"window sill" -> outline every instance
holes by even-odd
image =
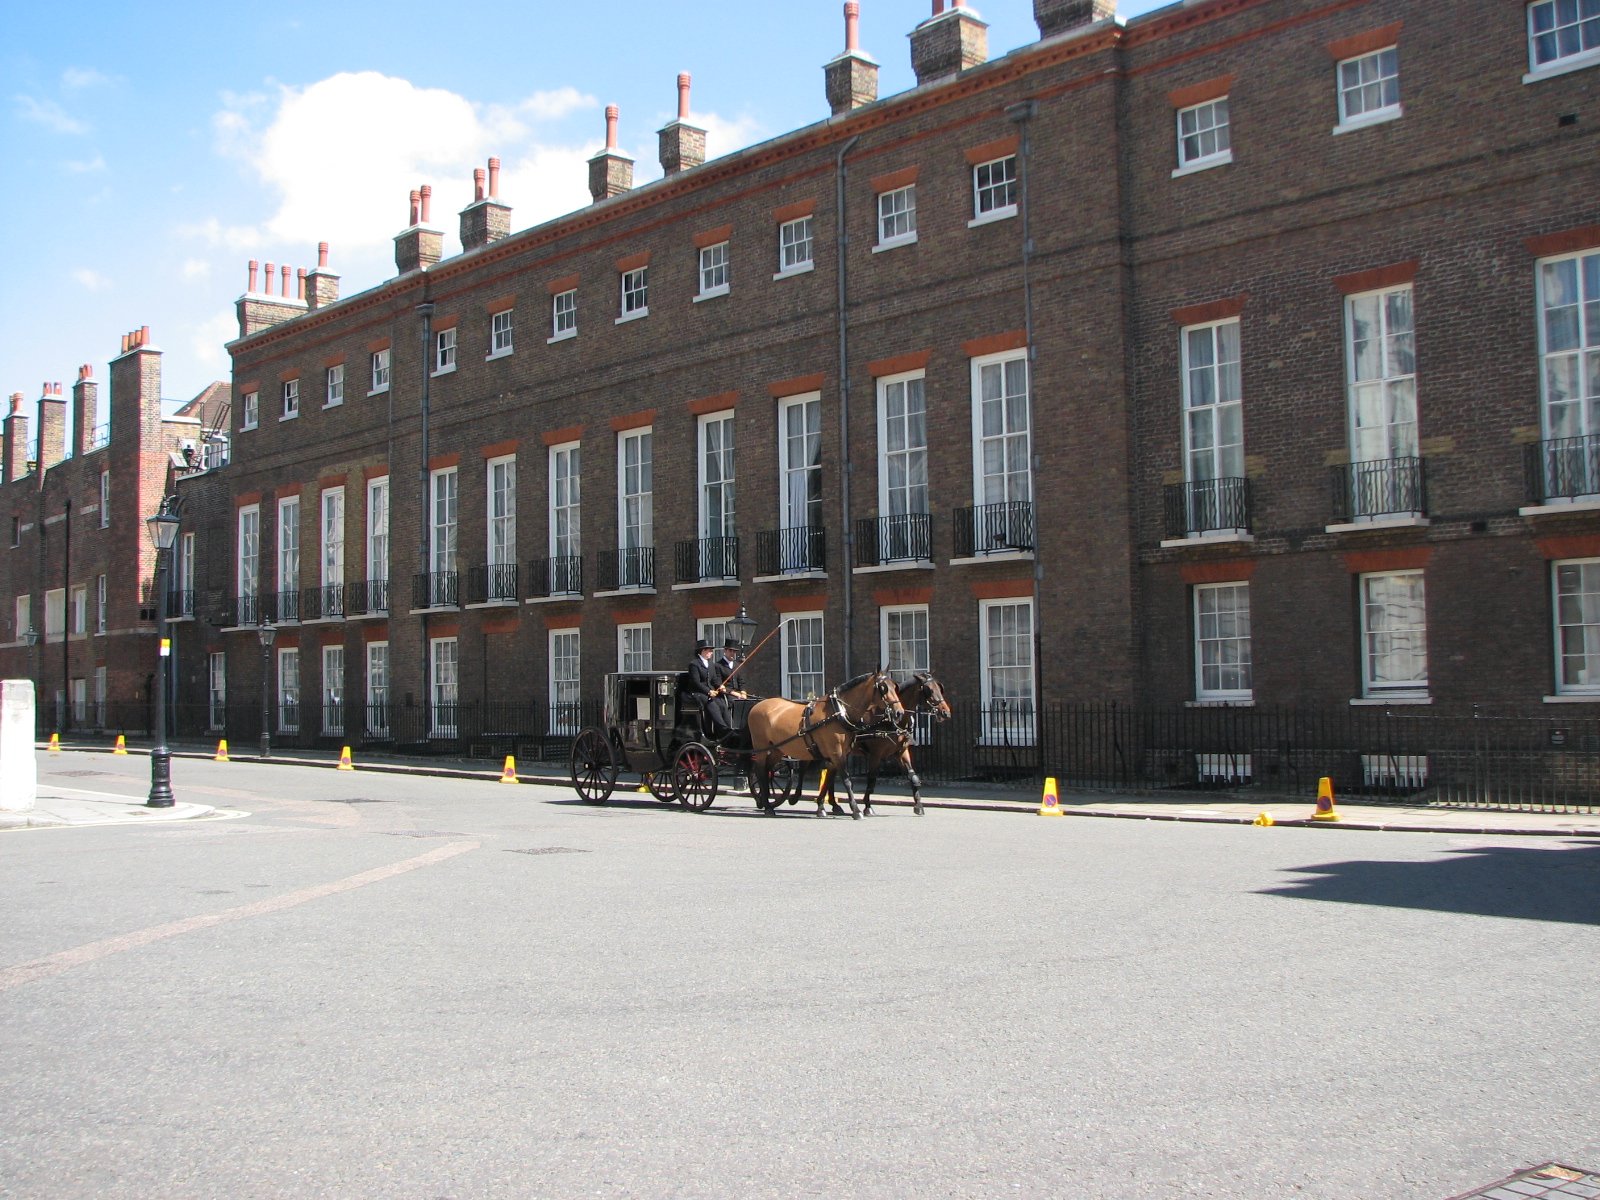
[[[365,611],[361,613],[350,613],[345,616],[345,621],[383,620],[387,620],[389,611],[385,608]]]
[[[808,261],[802,264],[792,267],[783,269],[773,275],[772,280],[777,281],[815,271],[815,265],[813,261]]]
[[[695,583],[673,584],[671,590],[678,591],[696,590],[710,588],[740,587],[741,581],[737,578],[724,578],[722,579],[704,580]]]
[[[1203,533],[1182,538],[1164,540],[1160,542],[1160,548],[1199,547],[1218,544],[1241,543],[1251,543],[1255,541],[1254,535],[1248,532],[1235,530]]]
[[[918,239],[916,233],[903,236],[887,241],[883,241],[871,247],[871,253],[876,254],[909,245],[917,244]]]
[[[618,325],[647,317],[649,314],[649,309],[647,305],[646,307],[624,315],[614,320],[614,324]]]
[[[1018,215],[1018,209],[1016,205],[1010,205],[995,209],[969,220],[967,227],[972,228],[1013,218]]]
[[[1255,707],[1256,701],[1251,697],[1239,697],[1237,698],[1218,698],[1184,701],[1184,708],[1244,708]]]
[[[1398,696],[1388,697],[1372,697],[1352,699],[1348,702],[1350,706],[1367,706],[1371,707],[1390,706],[1401,706],[1430,705],[1434,702],[1432,696],[1420,696],[1416,695]]]
[[[471,603],[462,606],[464,610],[476,610],[514,607],[518,606],[519,602],[516,598],[502,598],[483,602]]]
[[[558,342],[572,339],[577,336],[577,329],[575,328],[556,334],[547,339],[547,344],[553,344]]]
[[[343,624],[347,618],[342,614],[336,615],[329,615],[317,618],[304,619],[298,623],[304,626]]]
[[[514,353],[514,347],[510,347],[501,350],[493,351],[485,356],[485,361],[492,361],[512,356]]]
[[[1375,531],[1412,527],[1427,527],[1430,523],[1429,518],[1418,515],[1403,515],[1405,516],[1384,517],[1368,521],[1329,525],[1324,528],[1326,533],[1347,533]]]
[[[539,604],[580,601],[584,598],[582,592],[575,592],[528,598],[523,601],[527,604]]]
[[[929,560],[902,560],[893,562],[866,566],[859,566],[852,569],[852,575],[868,574],[936,569],[934,561]]]
[[[300,414],[298,410],[281,415],[278,419],[280,422],[297,419]]]
[[[655,587],[635,586],[606,591],[597,591],[592,594],[596,598],[642,595],[654,595],[658,593]]]
[[[819,580],[825,580],[829,577],[826,571],[813,570],[809,571],[800,571],[771,575],[754,577],[752,582],[757,584],[766,583],[778,583]]]
[[[1191,162],[1171,171],[1171,177],[1176,178],[1193,174],[1232,163],[1233,157],[1231,147],[1228,151]]]
[[[1403,114],[1403,108],[1400,104],[1386,108],[1377,110],[1344,121],[1332,128],[1332,134],[1336,136],[1358,130],[1369,126],[1376,125],[1399,119]]]
[[[174,616],[168,616],[166,620],[168,624],[186,623],[190,623],[194,622],[196,618],[191,614],[186,615]],[[85,634],[74,634],[72,640],[86,640],[89,635]]]
[[[1600,497],[1592,498],[1576,498],[1566,502],[1523,507],[1518,509],[1519,515],[1526,516],[1548,515],[1592,511],[1600,509]]]
[[[368,398],[389,392],[390,388],[387,384],[384,386],[372,389],[367,393]]]
[[[337,407],[341,407],[343,403],[342,399],[328,401],[321,406],[324,411],[331,408]]]
[[[1033,550],[1008,550],[967,557],[953,558],[949,560],[948,565],[953,566],[960,566],[994,562],[1033,561],[1035,557]]]
[[[460,606],[452,604],[410,609],[408,615],[421,615],[445,612],[457,612],[461,611]]]
[[[240,427],[240,432],[253,431],[259,428],[259,424],[245,424]]]
[[[1600,694],[1559,694],[1543,696],[1542,702],[1546,704],[1577,704],[1581,703],[1600,704]]]
[[[1600,64],[1600,51],[1592,50],[1536,68],[1523,76],[1522,81],[1525,85],[1534,83]]]
[[[1035,746],[1035,740],[1030,737],[1021,736],[1009,738],[1002,734],[980,736],[975,741],[976,746],[986,748],[1031,748]]]
[[[729,295],[731,286],[725,285],[709,291],[704,291],[694,296],[691,300],[695,303]]]
[[[444,375],[457,372],[457,364],[453,362],[448,365],[430,372],[430,376],[435,378]]]

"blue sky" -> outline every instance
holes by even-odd
[[[0,388],[36,401],[43,380],[70,382],[86,361],[103,381],[122,332],[145,325],[165,352],[165,395],[184,400],[228,372],[223,343],[234,334],[232,302],[245,287],[247,259],[313,266],[317,240],[327,240],[346,295],[393,275],[391,237],[405,225],[408,189],[426,181],[435,187],[435,222],[454,244],[455,213],[469,198],[472,168],[497,153],[506,165],[501,191],[517,230],[588,202],[583,161],[603,142],[603,105],[620,104],[622,147],[638,159],[637,181],[656,179],[655,130],[675,113],[677,72],[693,73],[693,114],[709,128],[713,156],[827,116],[820,66],[844,45],[840,0],[698,0],[436,6],[411,2],[228,4],[165,1],[159,4],[14,4],[0,18],[0,64],[6,84],[0,142],[9,185],[0,190],[0,213],[13,256],[0,287]],[[913,85],[905,34],[931,10],[928,0],[862,0],[862,46],[882,63],[881,93],[888,95]],[[989,24],[991,57],[1036,38],[1030,0],[988,0],[975,5]],[[1122,0],[1123,18],[1159,7],[1157,0]]]

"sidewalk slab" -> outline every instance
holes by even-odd
[[[158,824],[206,817],[218,812],[213,806],[180,801],[169,808],[149,808],[139,802],[64,796],[49,788],[40,792],[33,811],[0,813],[0,831],[28,828],[108,825],[117,824]]]

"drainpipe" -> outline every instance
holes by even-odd
[[[843,679],[853,678],[852,651],[854,631],[853,600],[853,569],[854,543],[851,492],[853,465],[850,446],[850,379],[848,349],[847,303],[847,258],[849,241],[846,220],[846,157],[859,141],[859,136],[852,136],[836,154],[837,270],[837,306],[841,487],[841,508],[844,539],[843,591],[844,631]]]
[[[71,708],[72,701],[70,677],[70,659],[72,620],[71,550],[71,502],[69,498],[65,503],[63,518],[63,593],[64,597],[63,622],[62,683],[64,702],[61,715],[62,733],[70,729],[72,717]],[[41,482],[44,473],[41,461]]]
[[[426,574],[431,568],[430,556],[431,502],[429,481],[430,439],[430,375],[432,340],[431,322],[435,311],[434,303],[426,299],[414,309],[420,318],[421,360],[419,490],[421,500],[420,517],[420,562]],[[431,664],[429,660],[429,618],[425,612],[421,618],[421,693],[425,720],[424,738],[431,734],[432,715],[430,682]],[[391,588],[390,605],[396,603]],[[431,581],[428,599],[432,600]]]

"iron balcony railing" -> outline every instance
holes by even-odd
[[[556,596],[582,596],[584,583],[583,559],[581,555],[572,555],[533,559],[528,563],[528,593],[531,598],[542,598]]]
[[[1032,551],[1035,547],[1034,507],[1032,501],[1009,501],[955,509],[953,515],[955,557],[962,558],[1004,552]]]
[[[1168,485],[1164,490],[1166,538],[1176,539],[1222,531],[1249,532],[1252,518],[1250,483],[1247,478],[1226,477]]]
[[[597,555],[597,590],[602,591],[614,591],[629,588],[654,588],[654,547],[634,547],[599,551]]]
[[[1534,504],[1543,504],[1548,501],[1600,495],[1600,434],[1578,437],[1544,440],[1525,447],[1525,469],[1529,501]]]
[[[253,626],[263,623],[275,623],[277,619],[277,598],[273,593],[238,596],[227,602],[222,616],[224,623],[242,626]]]
[[[491,564],[473,567],[468,570],[467,593],[467,602],[474,604],[497,602],[517,603],[520,599],[518,564]]]
[[[342,618],[346,612],[346,587],[342,584],[327,584],[319,587],[308,587],[303,590],[300,600],[300,620],[305,621],[332,618]]]
[[[87,451],[93,451],[108,445],[110,441],[110,423],[94,426],[91,434]]]
[[[695,541],[679,541],[675,548],[676,583],[689,584],[716,581],[736,581],[739,577],[740,562],[739,551],[739,539],[735,536],[705,538]]]
[[[757,575],[767,576],[825,570],[826,560],[826,533],[824,528],[815,526],[801,526],[758,532],[756,545]]]
[[[903,562],[931,562],[931,515],[924,513],[908,513],[858,519],[856,526],[856,566],[866,567]]]
[[[1335,523],[1352,523],[1363,518],[1408,515],[1425,515],[1427,507],[1424,460],[1416,456],[1342,464],[1332,467],[1333,497],[1333,512]]]
[[[459,603],[459,572],[450,571],[415,574],[413,582],[413,607],[419,609],[449,607],[457,607]]]
[[[195,615],[195,592],[191,590],[170,590],[167,595],[167,614],[168,618],[185,617],[191,617]]]
[[[344,594],[345,613],[350,614],[367,614],[386,613],[388,609],[388,581],[384,579],[375,579],[351,583],[345,586]]]
[[[275,618],[278,623],[285,623],[298,622],[300,618],[300,591],[287,588],[276,593],[276,613]]]

